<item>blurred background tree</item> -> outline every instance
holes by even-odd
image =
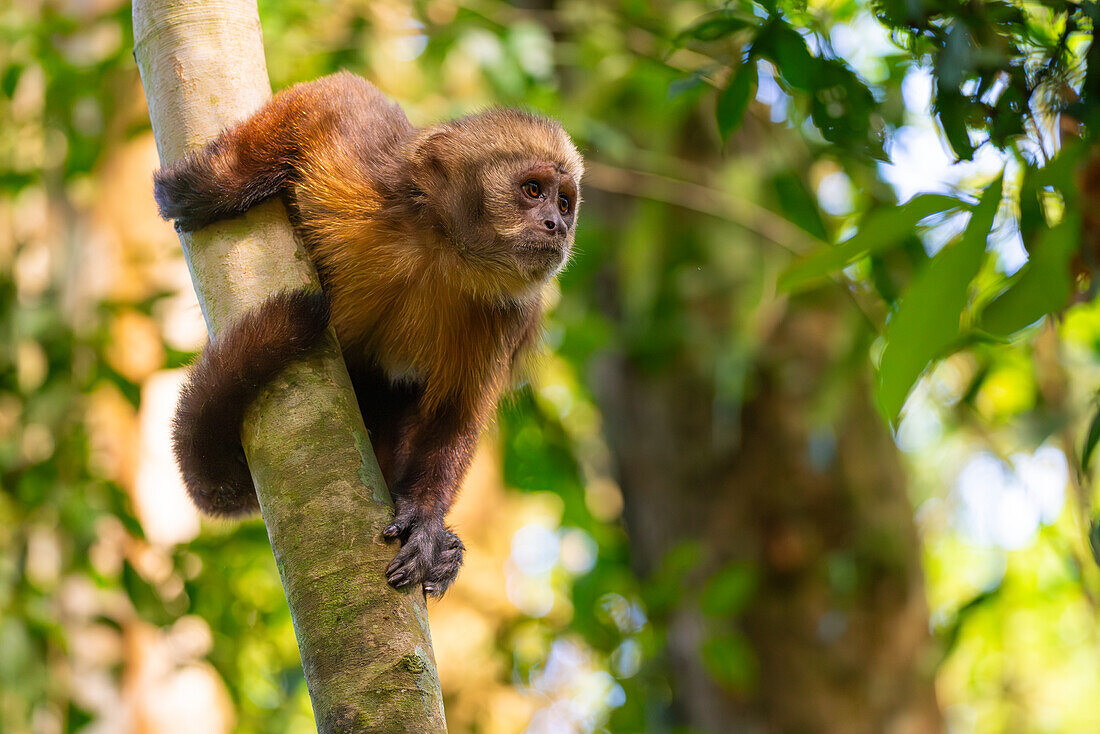
[[[259,7],[276,88],[345,67],[368,76],[421,123],[493,104],[522,104],[562,118],[590,161],[577,251],[547,326],[548,354],[488,435],[453,518],[471,547],[460,583],[430,611],[451,730],[486,732],[1082,732],[1100,728],[1100,677],[1091,454],[1100,435],[1094,416],[1100,384],[1100,313],[1092,299],[1096,185],[1087,148],[1100,76],[1091,40],[1096,3],[758,3],[444,0],[265,0]],[[112,0],[0,4],[0,317],[7,349],[0,350],[0,730],[7,732],[310,732],[313,723],[289,619],[262,524],[200,523],[185,501],[169,457],[166,428],[181,372],[205,334],[172,229],[156,218],[149,185],[156,158],[131,49],[129,5]]]

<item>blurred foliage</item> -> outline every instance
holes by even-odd
[[[738,618],[756,594],[757,569],[736,563],[699,578],[707,549],[684,543],[643,581],[634,572],[593,390],[602,356],[618,353],[642,370],[698,372],[717,384],[714,412],[735,443],[739,407],[754,388],[750,370],[775,311],[812,301],[820,288],[841,288],[853,302],[850,329],[857,362],[877,365],[876,401],[907,455],[922,537],[932,620],[942,651],[938,691],[950,722],[965,731],[1092,731],[1100,724],[1085,702],[1100,696],[1097,569],[1091,459],[1100,429],[1088,429],[1100,387],[1100,323],[1080,231],[1094,201],[1082,201],[1077,176],[1096,125],[1100,72],[1091,38],[1097,3],[787,2],[605,1],[512,4],[490,0],[392,2],[265,0],[260,6],[274,87],[347,68],[367,74],[422,122],[494,103],[527,105],[562,118],[590,161],[590,203],[546,333],[551,352],[535,381],[502,409],[498,429],[505,485],[556,507],[548,541],[557,553],[542,571],[515,571],[514,612],[496,620],[492,655],[503,662],[502,682],[547,703],[532,719],[531,731],[669,731],[672,726],[666,646],[670,613],[691,598],[709,620],[699,652],[714,682],[740,696],[757,685],[756,660]],[[137,681],[134,642],[157,633],[170,648],[205,628],[211,638],[182,659],[212,666],[231,698],[235,732],[310,732],[312,720],[289,617],[261,523],[208,527],[192,541],[163,546],[146,539],[117,434],[137,420],[148,372],[129,372],[114,352],[118,324],[156,322],[155,370],[177,368],[190,354],[172,343],[159,309],[171,295],[157,286],[111,294],[86,287],[97,206],[111,185],[107,159],[148,128],[134,65],[128,5],[105,3],[21,3],[0,7],[0,321],[5,349],[0,350],[0,731],[120,731]],[[950,145],[951,175],[904,202],[890,167],[908,133],[924,125]],[[1001,516],[999,508],[1039,502],[1027,469],[1049,448],[1067,465],[1055,508]],[[981,494],[959,479],[978,457],[1004,473]],[[861,384],[839,367],[840,389],[819,399],[821,415]],[[829,566],[830,585],[852,586],[861,571],[840,558]],[[103,423],[104,404],[122,423]],[[910,90],[929,79],[925,100]],[[611,280],[619,299],[605,302]]]

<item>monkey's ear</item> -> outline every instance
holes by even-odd
[[[439,183],[447,182],[451,177],[455,147],[453,136],[446,128],[438,127],[426,129],[415,145],[412,156],[414,165],[417,170]]]

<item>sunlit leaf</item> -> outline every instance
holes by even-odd
[[[897,245],[913,232],[918,222],[933,214],[951,211],[965,206],[964,202],[954,197],[936,194],[925,194],[913,198],[902,206],[876,210],[865,217],[855,235],[836,246],[821,248],[804,259],[793,264],[778,279],[778,289],[789,292],[800,290],[813,282],[841,269],[863,257],[887,250]]]
[[[1072,292],[1072,281],[1069,262],[1077,248],[1080,229],[1079,217],[1071,216],[1053,228],[1043,229],[1027,263],[1011,286],[992,301],[985,309],[980,320],[980,328],[993,335],[1006,336],[1020,330],[1042,318],[1045,314],[1059,310],[1065,306]]]
[[[881,413],[891,424],[895,421],[913,385],[930,362],[941,355],[959,337],[961,315],[966,305],[970,283],[977,274],[985,251],[988,236],[1001,201],[1003,180],[999,178],[986,189],[973,213],[965,231],[958,241],[942,249],[918,276],[902,298],[896,311],[888,323],[885,334],[886,344],[878,370],[875,400]]]
[[[946,627],[939,632],[940,643],[945,655],[949,654],[954,650],[967,623],[974,620],[974,616],[997,602],[1004,588],[1001,583],[991,589],[982,591],[961,605],[955,613],[954,618]]]
[[[1081,455],[1081,468],[1083,472],[1087,472],[1090,464],[1091,458],[1100,439],[1100,410],[1097,410],[1090,424]]]
[[[692,39],[703,41],[715,41],[726,37],[738,31],[755,25],[755,19],[730,10],[722,10],[707,15],[678,35],[676,40],[681,43],[685,40]]]

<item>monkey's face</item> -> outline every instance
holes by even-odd
[[[512,212],[502,217],[508,231],[512,252],[520,269],[533,279],[540,280],[555,274],[567,260],[572,248],[579,196],[577,184],[561,165],[548,162],[539,162],[520,169],[511,179]]]
[[[415,180],[471,277],[467,281],[483,291],[523,296],[561,270],[571,253],[580,201],[579,182],[583,174],[583,160],[559,123],[515,110],[490,110],[422,131],[410,159]]]
[[[515,277],[519,288],[543,282],[554,275],[564,266],[572,249],[579,202],[579,189],[576,180],[561,163],[543,159],[518,160],[512,165],[496,163],[497,170],[481,179],[484,183],[482,207],[484,222],[493,232],[485,244],[494,259]]]

